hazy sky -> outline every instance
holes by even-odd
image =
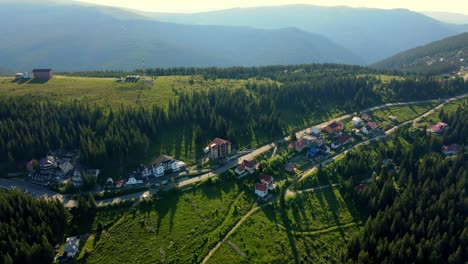
[[[123,7],[145,11],[164,12],[182,12],[186,13],[206,11],[238,7],[244,7],[276,5],[295,4],[297,3],[330,6],[342,5],[356,7],[366,7],[390,9],[393,8],[404,8],[416,11],[429,11],[452,12],[466,14],[468,15],[468,0],[297,0],[205,0],[80,0],[78,1],[106,5]]]

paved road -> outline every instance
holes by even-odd
[[[40,197],[48,199],[53,199],[55,198],[59,200],[67,207],[73,207],[76,205],[75,201],[71,200],[67,197],[47,189],[47,188],[39,185],[21,180],[22,181],[16,180],[12,180],[8,179],[0,178],[0,186],[4,188],[11,189],[12,186],[19,189],[24,190],[28,190],[33,197],[38,198]]]

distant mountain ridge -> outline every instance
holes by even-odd
[[[177,23],[207,25],[250,26],[258,28],[275,29],[285,27],[296,27],[305,31],[323,35],[339,45],[345,47],[364,59],[368,63],[375,62],[402,51],[453,35],[463,32],[468,30],[468,25],[454,25],[441,22],[422,14],[402,9],[387,10],[366,8],[334,7],[327,7],[308,5],[288,5],[284,6],[247,8],[237,8],[218,11],[188,14],[142,13],[147,16],[162,21]]]
[[[442,22],[448,23],[461,24],[468,24],[468,15],[461,14],[457,13],[441,12],[432,12],[426,11],[428,12],[423,12],[421,13],[426,15]]]
[[[0,3],[0,24],[9,26],[0,27],[2,38],[0,45],[0,61],[6,67],[20,72],[34,67],[43,67],[52,68],[56,71],[121,70],[132,70],[144,66],[151,67],[206,66],[252,66],[282,64],[298,64],[330,62],[348,64],[362,64],[363,60],[348,50],[322,36],[310,33],[294,28],[270,29],[257,29],[249,27],[207,26],[184,25],[155,21],[124,10],[82,5],[55,5],[46,3],[36,4],[25,3],[19,4]],[[126,18],[119,19],[120,15]]]
[[[468,32],[457,35],[406,51],[381,61],[371,66],[380,69],[386,69],[390,70],[395,69],[416,72],[439,73],[443,73],[459,69],[462,66],[468,66]]]

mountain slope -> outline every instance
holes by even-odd
[[[458,69],[459,67],[468,65],[468,32],[467,32],[422,46],[401,53],[381,61],[371,66],[381,69],[396,69],[410,71],[430,72],[439,73],[446,72]]]
[[[428,12],[421,12],[424,14],[437,20],[448,23],[461,24],[468,24],[468,15],[460,14],[456,13],[438,12],[426,11]]]
[[[261,28],[273,29],[285,27],[296,27],[306,31],[323,35],[365,59],[367,63],[372,63],[405,50],[453,35],[468,30],[468,26],[452,25],[443,23],[421,14],[402,9],[390,10],[385,10],[362,8],[336,7],[325,7],[309,5],[289,5],[287,6],[230,9],[218,11],[192,14],[168,14],[146,13],[147,16],[163,21],[170,22],[209,25],[222,25],[249,26]]]
[[[5,67],[19,71],[35,67],[50,67],[57,71],[71,71],[113,69],[134,69],[142,66],[143,61],[149,67],[202,66],[215,66],[285,64],[295,64],[329,62],[355,64],[362,63],[362,59],[322,36],[291,28],[265,30],[242,27],[180,25],[144,19],[133,19],[136,14],[130,14],[124,19],[120,19],[99,7],[78,5],[20,4],[0,4],[0,24],[13,26],[0,28],[2,39],[0,43],[0,60]],[[126,12],[122,10],[117,13],[122,16]]]

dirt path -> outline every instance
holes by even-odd
[[[251,210],[244,215],[237,223],[226,235],[221,241],[216,244],[216,245],[208,254],[204,259],[202,263],[206,263],[211,257],[221,246],[241,225],[248,217],[261,208],[261,207],[267,205],[257,206],[255,203]]]

